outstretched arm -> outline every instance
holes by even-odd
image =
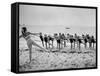
[[[40,33],[31,33],[29,34],[39,36]]]

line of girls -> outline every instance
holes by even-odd
[[[42,42],[43,47],[46,47],[46,49],[51,47],[50,46],[53,48],[54,46],[53,47],[54,41],[55,40],[56,40],[57,46],[57,47],[59,50],[64,47],[66,47],[66,42],[70,42],[71,46],[71,50],[73,47],[74,49],[76,45],[74,44],[77,44],[77,46],[80,50],[81,46],[81,44],[84,44],[85,49],[87,47],[87,43],[89,43],[89,48],[93,48],[92,47],[94,48],[94,44],[96,43],[96,39],[95,41],[94,36],[89,36],[89,34],[84,35],[83,33],[82,36],[78,36],[76,33],[74,36],[69,34],[65,35],[64,33],[61,34],[60,32],[59,34],[55,33],[54,36],[52,36],[45,34],[44,37],[42,33],[40,33],[40,38]]]
[[[66,41],[70,41],[71,45],[71,49],[72,49],[72,45],[74,42],[74,46],[75,48],[75,43],[76,41],[79,45],[79,50],[80,48],[80,46],[82,42],[83,39],[85,43],[85,49],[87,46],[87,42],[89,42],[89,47],[92,47],[92,43],[93,43],[93,47],[94,47],[94,43],[96,43],[96,40],[95,40],[93,35],[92,37],[87,34],[88,35],[82,35],[82,37],[77,36],[77,34],[75,34],[75,36],[69,34],[68,33],[66,38],[65,34],[63,34],[59,33],[59,36],[56,32],[53,37],[52,37],[48,35],[47,37],[46,33],[43,37],[42,33],[33,33],[28,31],[26,27],[22,27],[21,32],[22,34],[18,37],[20,38],[18,39],[23,38],[26,40],[28,48],[29,48],[29,58],[31,63],[32,57],[32,45],[36,46],[40,48],[45,51],[49,51],[48,50],[44,48],[39,45],[33,40],[31,39],[31,35],[40,37],[40,38],[42,42],[43,47],[44,45],[44,41],[45,43],[45,45],[47,49],[47,44],[49,44],[49,49],[51,44],[52,48],[53,48],[53,44],[54,40],[55,39],[57,43],[57,48],[61,49],[60,48],[62,47],[60,46],[64,44],[64,47],[66,47]],[[52,43],[49,42],[52,41]]]

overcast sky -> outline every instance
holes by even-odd
[[[96,24],[95,19],[95,9],[90,9],[80,8],[76,8],[62,7],[58,7],[44,6],[28,5],[20,5],[20,13],[19,11],[20,17],[20,24],[22,25],[24,24],[34,27],[34,30],[36,30],[36,28],[40,30],[42,26],[43,27],[61,27],[59,28],[63,27],[61,28],[67,27],[71,28],[72,27],[79,28],[88,27],[92,26],[91,27],[97,26],[94,24]],[[39,26],[40,28],[40,29],[38,28]]]

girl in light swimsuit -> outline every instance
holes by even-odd
[[[56,33],[55,32],[54,37],[56,39],[57,45],[57,49],[59,47],[58,44],[59,44],[58,41],[58,34]]]
[[[48,35],[48,39],[49,47],[49,49],[51,44],[52,48],[53,48],[53,46],[54,38],[52,36]],[[52,42],[50,45],[50,41]]]
[[[91,38],[91,42],[93,45],[93,49],[94,47],[95,40],[93,35]]]
[[[30,35],[39,35],[41,33],[33,33],[27,32],[27,28],[26,27],[22,27],[22,32],[21,30],[22,34],[23,35],[19,36],[19,38],[23,37],[27,42],[27,45],[29,49],[29,53],[30,63],[32,59],[32,45],[36,46],[40,48],[45,51],[48,51],[44,48],[43,48],[40,46],[35,42],[31,39]]]
[[[64,32],[62,35],[62,39],[64,43],[64,47],[66,47],[66,38]]]

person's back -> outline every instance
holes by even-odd
[[[73,43],[73,35],[71,35],[70,38],[70,43]]]
[[[42,33],[40,33],[40,38],[42,42],[44,40],[43,37]]]
[[[48,38],[46,34],[44,36],[45,45],[47,49],[47,46]]]
[[[88,39],[89,45],[89,49],[90,47],[91,49],[92,39],[89,35]]]
[[[95,40],[93,35],[91,38],[91,42],[93,45],[93,49],[94,47]]]
[[[95,41],[94,36],[91,37],[92,43],[96,42]]]
[[[47,42],[48,42],[48,38],[46,34],[44,37],[44,41]]]
[[[44,38],[41,32],[40,34],[40,38],[42,42],[43,48],[44,46]]]
[[[88,42],[86,36],[84,39],[85,44],[86,43]]]

